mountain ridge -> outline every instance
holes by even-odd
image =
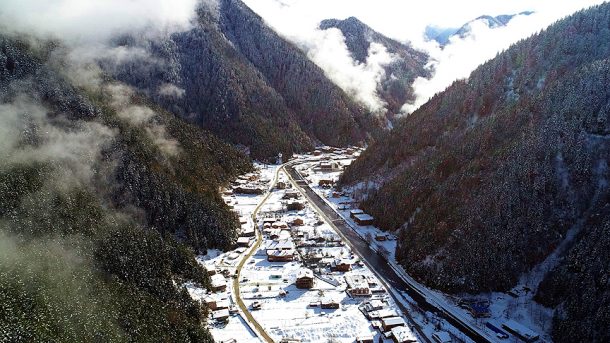
[[[514,14],[504,14],[495,16],[487,15],[482,15],[469,21],[458,28],[444,28],[432,26],[427,26],[425,32],[426,39],[436,41],[443,47],[448,44],[451,37],[466,38],[470,33],[472,24],[477,21],[484,21],[485,25],[491,29],[506,26],[515,17],[520,15],[527,16],[534,14],[534,11],[524,11]]]
[[[204,289],[210,286],[206,271],[195,259],[195,253],[203,253],[211,248],[228,249],[236,239],[239,221],[220,197],[218,189],[236,175],[253,169],[247,157],[209,133],[166,112],[136,92],[104,75],[94,76],[65,62],[66,48],[61,43],[36,40],[32,37],[0,34],[0,98],[2,138],[0,142],[0,257],[0,315],[3,319],[2,337],[11,341],[174,341],[213,342],[213,337],[201,324],[208,311],[191,298],[184,286],[187,282]],[[88,86],[75,86],[71,77],[88,77]]]
[[[327,19],[320,22],[319,27],[322,31],[334,28],[340,30],[344,37],[349,52],[357,63],[366,64],[369,53],[371,43],[381,44],[394,59],[387,65],[383,66],[384,74],[377,87],[377,92],[380,97],[387,105],[388,119],[393,120],[395,115],[400,112],[404,103],[415,101],[414,90],[412,85],[417,77],[430,77],[430,72],[425,68],[428,58],[426,54],[413,48],[410,44],[404,44],[379,33],[355,17],[349,17],[343,20],[335,19]]]

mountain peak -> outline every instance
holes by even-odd
[[[482,22],[490,28],[493,29],[506,26],[511,20],[518,16],[528,16],[536,12],[533,11],[523,11],[515,14],[505,14],[493,16],[491,15],[481,15],[467,22],[458,28],[431,26],[426,27],[426,31],[425,34],[428,39],[437,41],[442,46],[447,45],[451,37],[457,36],[461,38],[467,37],[471,32],[473,23],[478,22]]]
[[[350,54],[357,63],[367,64],[372,43],[383,46],[386,52],[392,56],[392,62],[383,66],[385,72],[378,87],[377,94],[387,103],[388,114],[398,113],[404,104],[413,99],[413,93],[412,84],[416,77],[422,76],[427,78],[428,72],[424,67],[428,60],[428,56],[424,53],[414,49],[407,43],[402,43],[386,36],[376,31],[355,17],[349,17],[343,20],[337,19],[327,19],[320,22],[319,27],[322,31],[332,28],[340,29],[345,39],[345,43]]]

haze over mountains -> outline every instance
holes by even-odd
[[[382,70],[377,81],[376,91],[383,102],[387,118],[392,119],[400,112],[404,103],[415,101],[412,85],[416,77],[430,77],[430,71],[425,68],[429,57],[423,52],[416,50],[408,44],[404,44],[380,34],[353,16],[343,20],[327,19],[320,22],[319,29],[326,30],[333,28],[339,29],[345,38],[345,43],[351,55],[358,63],[365,64],[374,58],[375,50],[381,50],[389,56],[388,60],[380,66]]]
[[[448,44],[451,38],[455,37],[462,38],[462,39],[472,34],[472,29],[473,25],[483,24],[487,27],[492,29],[506,26],[511,20],[517,16],[528,16],[534,13],[533,11],[526,11],[516,14],[506,14],[494,16],[484,15],[478,17],[466,23],[458,28],[449,28],[433,26],[427,26],[425,32],[426,38],[438,42],[442,47]]]
[[[1,157],[0,180],[0,311],[2,341],[151,341],[213,341],[200,323],[206,312],[185,293],[182,283],[189,281],[205,286],[209,282],[204,270],[194,259],[194,252],[203,252],[212,247],[227,248],[234,242],[239,222],[218,194],[218,187],[234,176],[253,168],[248,158],[210,133],[185,122],[156,106],[133,90],[89,69],[75,69],[66,62],[66,47],[56,41],[45,41],[28,35],[2,34],[0,40]],[[86,86],[74,86],[86,78]]]

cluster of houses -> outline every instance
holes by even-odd
[[[331,147],[327,146],[323,146],[313,151],[312,155],[315,156],[320,156],[324,153],[328,154],[332,154],[333,153],[339,155],[352,155],[356,153],[357,152],[362,151],[362,148],[356,147],[350,147],[343,149],[344,148]]]
[[[227,285],[226,279],[225,278],[222,274],[218,273],[213,269],[208,270],[208,275],[210,275],[211,289],[214,292],[222,292],[226,291]]]
[[[218,322],[226,322],[230,316],[236,314],[238,311],[236,307],[231,304],[226,294],[227,284],[226,276],[231,275],[228,270],[219,271],[213,268],[209,268],[207,272],[210,277],[211,286],[210,287],[213,293],[205,297],[204,301],[211,312],[211,318]]]
[[[339,309],[340,307],[340,303],[330,298],[326,297],[325,297],[320,300],[321,301],[311,302],[308,307],[319,307],[322,309]]]
[[[407,326],[405,320],[399,316],[397,312],[389,307],[388,304],[383,301],[377,299],[373,299],[362,304],[359,308],[364,315],[371,321],[371,325],[387,338],[391,338],[396,343],[402,343],[417,342],[417,338]],[[368,334],[357,337],[357,342],[373,342],[373,334]]]
[[[358,274],[352,274],[344,276],[347,286],[347,293],[352,297],[368,297],[372,295],[369,285],[368,279],[364,275]]]
[[[268,262],[289,262],[294,260],[296,255],[296,248],[290,234],[291,227],[287,222],[278,219],[274,217],[263,218],[262,226],[263,224],[262,230],[265,236],[271,241],[266,244],[266,254]],[[291,222],[292,226],[298,226],[303,225],[303,219],[298,217]],[[293,194],[286,191],[284,198],[288,194]],[[282,233],[286,231],[286,235]]]
[[[347,274],[343,275],[346,285],[346,292],[350,297],[355,298],[371,297],[374,294],[380,294],[386,292],[374,277],[356,273],[347,273],[352,271],[353,264],[353,260],[344,258],[336,258],[332,257],[316,259],[314,255],[304,257],[311,265],[317,261],[316,265],[318,270],[319,277],[323,277],[325,273],[320,270],[323,268],[329,268],[331,272],[342,272]],[[309,288],[313,287],[314,274],[312,270],[307,268],[303,268],[298,272],[296,283],[298,288]],[[336,286],[340,283],[328,276],[325,281]]]
[[[369,297],[375,294],[381,294],[386,293],[384,289],[378,282],[374,277],[362,275],[363,274],[349,274],[344,276],[347,286],[346,292],[351,296],[355,298],[360,297]]]
[[[256,195],[264,193],[266,189],[265,185],[270,180],[265,180],[261,179],[259,174],[255,173],[247,173],[249,174],[242,175],[232,182],[232,189],[223,192],[224,195],[230,195],[234,193],[243,194],[251,194]]]
[[[487,318],[491,316],[490,306],[490,302],[486,299],[466,298],[460,300],[458,305],[466,310],[475,318]]]
[[[302,289],[312,289],[315,285],[315,278],[314,274],[312,270],[307,268],[302,268],[298,271],[295,284],[297,288]],[[340,303],[328,297],[324,297],[319,301],[310,303],[309,306],[312,307],[319,307],[322,309],[337,309],[340,307]]]
[[[350,218],[354,219],[354,220],[357,224],[361,226],[372,225],[374,224],[374,217],[364,212],[363,210],[359,209],[354,209],[350,211]]]
[[[321,161],[315,166],[313,167],[314,171],[327,172],[335,172],[342,171],[344,167],[341,163],[335,161],[329,160],[323,160],[325,161]]]
[[[248,220],[244,217],[240,217],[241,231],[236,243],[238,247],[244,249],[250,247],[255,240],[255,230],[253,226],[248,224]],[[244,251],[239,251],[242,252]]]
[[[238,313],[238,311],[235,305],[231,305],[229,299],[225,296],[208,295],[204,300],[204,301],[208,308],[211,312],[212,319],[218,322],[226,322],[231,315]]]
[[[287,239],[282,240],[275,240],[268,244],[267,245],[266,254],[268,262],[289,262],[294,260],[296,252],[294,244],[291,240]]]
[[[322,249],[314,249],[302,250],[302,255],[304,263],[309,267],[319,270],[328,269],[332,272],[347,272],[351,270],[355,262],[353,259],[345,258],[341,258],[335,257],[330,254],[322,252]],[[303,248],[300,245],[299,248]]]
[[[273,241],[289,239],[293,241],[297,248],[326,247],[335,247],[344,245],[339,236],[335,235],[322,235],[317,227],[318,223],[314,226],[306,225],[302,217],[298,216],[290,216],[288,221],[284,221],[271,217],[263,219],[262,230],[266,238]]]

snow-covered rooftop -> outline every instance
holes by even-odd
[[[297,278],[302,278],[306,277],[309,278],[313,278],[314,276],[313,271],[307,268],[300,268],[297,274]]]
[[[396,342],[400,343],[415,342],[417,341],[417,339],[414,335],[411,330],[403,326],[399,326],[391,329],[392,336],[394,337]]]

